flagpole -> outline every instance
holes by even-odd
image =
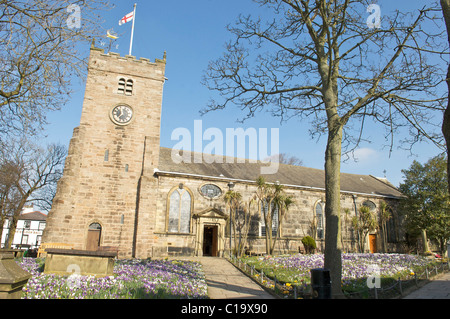
[[[136,5],[137,5],[135,2],[134,7],[133,15],[132,26],[131,37],[130,42],[129,55],[133,54],[132,53],[133,40],[134,34],[134,30],[136,15]]]

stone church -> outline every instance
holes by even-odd
[[[151,60],[105,52],[93,46],[90,53],[87,81],[80,123],[74,130],[65,164],[64,174],[59,183],[42,240],[43,243],[71,243],[74,249],[97,250],[102,247],[117,247],[120,258],[141,258],[171,256],[221,256],[230,250],[229,212],[223,196],[230,189],[241,192],[243,199],[248,198],[256,191],[255,181],[260,174],[260,163],[215,162],[207,161],[200,163],[190,162],[174,163],[171,149],[160,147],[160,125],[166,58]],[[325,197],[324,170],[281,164],[277,173],[265,176],[266,181],[284,185],[286,193],[294,197],[295,202],[286,215],[281,225],[275,249],[277,253],[297,252],[303,248],[301,240],[304,236],[314,234],[319,251],[323,250],[325,227],[324,217]],[[369,175],[342,174],[341,179],[342,228],[344,251],[356,251],[356,234],[352,229],[350,220],[358,211],[358,207],[365,205],[378,212],[382,200],[388,204],[394,216],[388,222],[386,238],[388,244],[383,246],[379,229],[368,235],[366,251],[396,251],[401,237],[401,222],[394,211],[401,193],[386,180]],[[263,220],[256,215],[252,222],[246,245],[249,252],[265,253],[265,229]]]

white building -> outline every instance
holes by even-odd
[[[24,249],[29,248],[31,249],[38,248],[41,242],[43,231],[46,225],[46,221],[47,215],[38,211],[34,211],[33,207],[26,207],[21,214],[18,221],[14,237],[11,248],[15,249],[22,248]],[[7,219],[3,226],[3,230],[2,237],[0,243],[0,247],[4,248],[5,244],[7,241],[9,234],[9,228],[11,221],[10,219]]]

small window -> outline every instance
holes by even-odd
[[[109,149],[105,150],[104,157],[104,161],[107,162],[109,161],[109,150],[107,150]]]
[[[133,80],[127,80],[126,83],[125,95],[132,95],[133,87]]]
[[[27,220],[25,221],[24,222],[24,229],[30,229],[31,223],[31,221]]]
[[[126,80],[124,78],[120,78],[122,79],[119,79],[118,89],[118,93],[120,94],[124,94],[125,92],[125,86]]]
[[[317,238],[320,239],[324,239],[324,220],[323,207],[321,202],[319,202],[316,204],[315,211],[316,218],[317,224],[316,222],[317,230],[316,228],[317,234]]]
[[[99,223],[93,223],[89,225],[89,230],[101,230],[102,227],[101,226]]]

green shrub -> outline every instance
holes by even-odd
[[[305,236],[302,240],[303,246],[304,244],[305,251],[307,254],[314,253],[314,251],[316,248],[316,243],[314,239],[310,236]]]

